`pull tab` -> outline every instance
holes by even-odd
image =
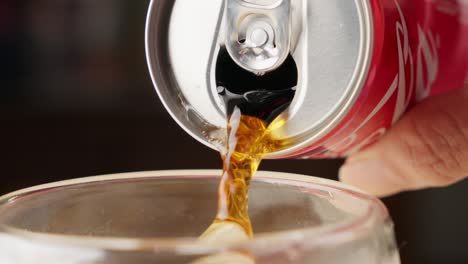
[[[240,67],[260,75],[278,68],[286,59],[290,51],[291,39],[290,0],[227,0],[226,17],[227,32],[226,41],[226,48],[233,59]]]

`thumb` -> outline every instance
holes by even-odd
[[[340,177],[343,182],[356,186],[375,195],[382,196],[394,194],[401,191],[419,189],[428,187],[445,186],[456,182],[468,176],[468,85],[466,87],[448,94],[430,98],[417,105],[395,125],[381,141],[365,150],[350,157],[340,171]]]

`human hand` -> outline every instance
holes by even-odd
[[[389,131],[382,140],[363,151],[349,157],[345,164],[340,171],[340,179],[344,182],[355,186],[378,196],[385,196],[397,193],[401,191],[435,187],[447,186],[468,177],[468,85],[463,88],[445,95],[431,97],[417,105],[412,109],[393,127]]]

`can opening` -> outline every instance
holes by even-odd
[[[228,117],[237,105],[243,114],[253,116],[261,119],[268,124],[272,122],[277,117],[289,106],[294,97],[298,80],[298,69],[296,63],[290,54],[281,66],[276,69],[276,70],[259,75],[255,74],[240,67],[231,57],[226,49],[222,47],[219,52],[216,64],[216,84],[218,93],[225,105]]]

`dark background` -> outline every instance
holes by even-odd
[[[120,172],[171,169],[220,168],[221,164],[217,153],[205,147],[191,138],[171,120],[159,101],[149,78],[144,53],[144,26],[148,0],[0,0],[0,156],[1,172],[0,194],[29,186],[64,179]],[[468,204],[468,181],[448,188],[401,194],[384,200],[394,218],[403,263],[468,263]],[[338,169],[342,161],[283,160],[274,162],[266,161],[262,164],[262,169],[315,175],[336,179]]]

